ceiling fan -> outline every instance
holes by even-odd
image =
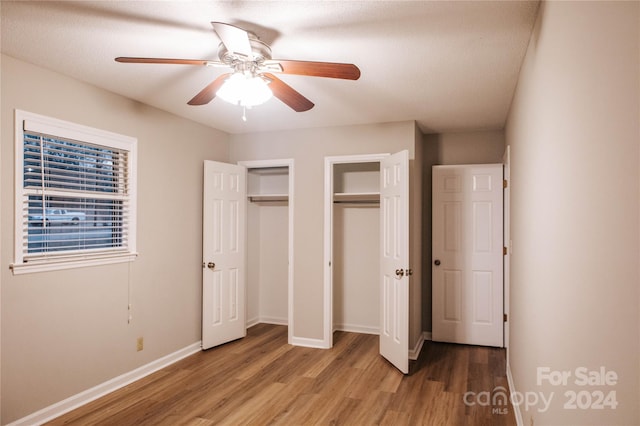
[[[276,76],[277,73],[354,80],[360,77],[360,69],[354,64],[272,59],[271,48],[253,33],[233,25],[220,22],[212,22],[214,30],[221,40],[218,50],[218,60],[177,59],[165,58],[119,57],[114,60],[123,63],[174,64],[222,67],[231,67],[232,71],[221,75],[192,98],[187,104],[192,105],[204,105],[210,102],[217,96],[231,103],[246,107],[254,106],[264,102],[272,95],[297,112],[309,111],[314,106],[312,102]]]

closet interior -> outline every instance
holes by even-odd
[[[247,327],[260,322],[276,324],[288,325],[289,240],[289,166],[279,166],[277,167],[251,167],[247,169]]]
[[[333,165],[332,219],[332,266],[333,330],[339,330],[375,334],[379,334],[380,240],[380,164],[377,160],[370,162],[338,163]]]

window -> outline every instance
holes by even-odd
[[[16,110],[15,123],[16,134],[15,197],[15,261],[12,267],[14,273],[32,272],[134,260],[136,254],[136,167],[137,139],[22,111]]]

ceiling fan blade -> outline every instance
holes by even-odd
[[[288,106],[297,112],[303,112],[309,110],[314,107],[314,103],[313,103],[294,89],[272,74],[268,73],[262,74],[271,81],[269,87],[272,91],[274,96],[279,99]]]
[[[229,52],[248,57],[252,57],[252,51],[247,31],[233,25],[219,22],[211,22],[212,26],[226,48]]]
[[[355,80],[359,79],[361,73],[359,68],[355,64],[304,61],[286,60],[274,60],[268,62],[276,62],[281,64],[283,74],[290,74],[322,77],[342,79]]]
[[[206,60],[188,59],[157,58],[126,57],[116,57],[115,61],[123,63],[137,63],[160,64],[168,64],[191,65],[215,65],[219,62]]]
[[[207,104],[213,100],[218,90],[230,74],[229,73],[225,73],[216,78],[213,82],[208,85],[189,101],[188,104],[194,106]]]

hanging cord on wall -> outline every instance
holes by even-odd
[[[46,194],[45,189],[46,191],[45,177],[44,172],[45,174],[45,168],[44,147],[43,136],[41,135],[39,136],[40,164],[40,176],[42,196],[42,214],[41,212],[42,218],[42,225],[45,229],[47,223],[46,218]]]
[[[128,270],[127,285],[127,289],[128,315],[127,324],[131,324],[133,318],[132,305],[132,285],[131,274],[132,262],[128,262]]]

